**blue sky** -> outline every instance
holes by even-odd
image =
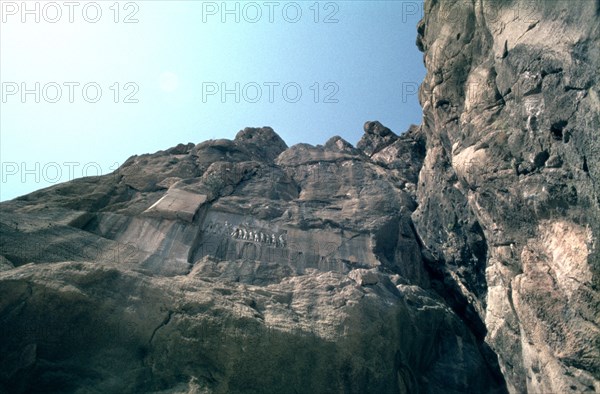
[[[0,200],[6,200],[75,177],[109,173],[132,155],[166,149],[177,144],[217,138],[231,138],[246,126],[272,126],[289,145],[301,142],[320,144],[337,134],[354,144],[361,138],[363,122],[377,119],[399,134],[422,120],[416,90],[425,73],[421,54],[415,46],[416,25],[422,14],[422,1],[299,1],[295,2],[239,1],[80,1],[70,7],[61,2],[29,1],[25,10],[21,1],[0,1],[0,80],[2,87],[0,102]]]

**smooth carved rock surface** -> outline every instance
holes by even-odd
[[[207,196],[202,194],[196,194],[184,190],[175,188],[173,189],[169,188],[166,194],[144,212],[150,216],[156,216],[169,219],[180,219],[188,222],[192,222],[200,206],[207,201]]]
[[[398,135],[377,121],[365,122],[363,136],[356,147],[336,135],[320,146],[300,144],[290,147],[269,127],[244,129],[232,140],[213,140],[133,157],[111,175],[73,180],[0,204],[0,392],[205,393],[465,393],[568,393],[600,391],[599,270],[599,106],[597,82],[600,7],[596,1],[583,1],[575,8],[568,1],[426,1],[417,39],[428,71],[420,91],[424,123]]]

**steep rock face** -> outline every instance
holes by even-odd
[[[363,139],[357,148],[336,136],[323,146],[297,145],[289,148],[270,128],[244,129],[233,139],[177,146],[154,154],[132,157],[114,174],[58,185],[0,205],[0,336],[0,390],[11,392],[165,392],[266,393],[298,392],[459,393],[467,390],[504,393],[504,384],[492,354],[432,288],[410,217],[415,208],[416,179],[424,157],[424,141],[418,126],[399,137],[377,122],[367,122]]]
[[[598,245],[600,231],[598,66],[600,54],[598,1],[581,1],[576,8],[566,1],[427,0],[416,44],[423,50],[428,71],[420,92],[425,121],[399,136],[378,122],[367,122],[357,147],[335,136],[321,146],[301,144],[290,147],[269,127],[244,129],[232,140],[212,140],[197,144],[181,144],[162,152],[132,157],[112,175],[74,180],[0,205],[0,392],[90,392],[231,393],[334,392],[421,393],[506,392],[559,393],[600,391]]]
[[[600,392],[600,299],[599,295],[600,251],[600,106],[598,86],[598,66],[600,62],[600,3],[596,1],[455,1],[425,1],[425,16],[419,26],[418,46],[423,50],[427,73],[419,94],[424,113],[423,129],[427,139],[427,154],[420,175],[417,193],[419,206],[412,217],[426,250],[425,255],[433,285],[469,323],[478,336],[484,336],[498,356],[510,392]]]

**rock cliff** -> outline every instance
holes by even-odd
[[[491,351],[431,287],[430,277],[422,263],[420,244],[412,223],[417,178],[425,153],[425,143],[419,127],[399,136],[377,122],[368,122],[357,149],[339,137],[333,137],[323,146],[298,145],[288,148],[271,128],[243,129],[233,141],[219,140],[179,146],[153,154],[130,158],[115,174],[97,178],[86,178],[49,188],[0,205],[2,240],[3,272],[0,277],[0,321],[2,329],[0,381],[5,392],[69,392],[92,390],[103,392],[426,392],[503,391],[503,382]]]
[[[600,107],[597,70],[600,63],[600,1],[457,1],[425,1],[425,18],[419,23],[417,45],[423,50],[427,74],[419,92],[424,114],[422,130],[427,141],[427,153],[417,187],[418,208],[412,217],[427,252],[426,265],[446,298],[498,355],[501,369],[511,392],[567,393],[600,391],[600,302],[599,291],[600,254],[598,242],[600,234]]]
[[[290,147],[269,127],[244,129],[232,140],[214,140],[132,157],[113,174],[70,181],[0,204],[0,392],[311,393],[317,392],[372,393],[559,393],[600,391],[600,298],[598,293],[600,216],[598,63],[600,4],[583,0],[578,8],[565,1],[427,1],[417,37],[428,72],[420,91],[424,123],[398,135],[378,122],[367,122],[357,147],[337,136],[318,146],[300,144]]]

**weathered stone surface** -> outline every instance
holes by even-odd
[[[184,190],[175,188],[170,188],[166,194],[144,212],[149,216],[154,216],[169,219],[178,219],[189,222],[192,222],[198,210],[207,200],[207,196],[203,194],[199,194],[188,192]]]
[[[290,276],[276,286],[251,286],[202,278],[196,272],[170,279],[152,277],[94,263],[26,264],[3,275],[0,290],[3,329],[10,333],[0,344],[3,356],[0,377],[4,389],[11,392],[96,390],[102,392],[240,392],[281,393],[295,387],[299,392],[412,392],[426,386],[429,391],[460,392],[471,389],[481,392],[489,389],[479,375],[488,373],[472,354],[478,354],[473,338],[458,318],[439,301],[410,288],[358,287],[343,274],[312,271],[300,276]],[[451,380],[458,373],[466,373],[464,380]]]
[[[420,91],[424,123],[398,135],[376,121],[368,121],[357,147],[336,136],[321,145],[300,144],[290,147],[269,127],[243,129],[232,140],[213,140],[133,157],[111,175],[74,180],[0,204],[0,392],[132,392],[280,393],[284,392],[405,393],[567,393],[600,391],[599,196],[600,121],[597,66],[600,62],[598,1],[583,1],[575,8],[568,1],[427,1],[417,38],[428,72]]]
[[[351,271],[348,275],[348,277],[355,281],[358,285],[362,286],[375,285],[380,281],[379,276],[376,272],[364,269],[356,269]]]
[[[598,65],[600,61],[599,17],[600,5],[597,1],[570,2],[558,0],[537,2],[519,1],[425,1],[425,16],[419,26],[418,46],[425,52],[424,59],[428,72],[419,94],[424,111],[423,131],[427,139],[427,155],[419,177],[418,208],[413,216],[419,236],[429,252],[428,270],[434,274],[434,284],[446,299],[454,299],[454,309],[466,317],[497,353],[510,392],[560,393],[600,391],[600,298],[598,293],[600,216],[599,204],[600,104],[598,97]]]
[[[371,156],[397,140],[398,136],[389,129],[376,120],[372,122],[366,122],[364,126],[364,131],[365,133],[357,145],[357,148],[363,151],[366,155]]]
[[[264,127],[262,128],[246,128],[237,134],[234,141],[238,143],[255,155],[262,157],[266,161],[273,161],[277,156],[288,148],[287,144],[276,134],[272,128],[268,127]]]
[[[2,328],[0,385],[9,392],[98,390],[104,392],[312,392],[463,392],[467,390],[503,392],[502,379],[481,341],[430,287],[429,277],[422,264],[420,247],[409,218],[415,207],[414,192],[405,188],[420,166],[424,155],[418,130],[394,138],[388,152],[375,160],[338,137],[321,146],[299,145],[289,148],[269,129],[245,129],[232,141],[210,141],[195,146],[181,145],[163,152],[133,158],[114,174],[88,181],[75,181],[0,204],[2,270],[0,274],[0,323]],[[158,169],[174,154],[178,159],[169,173],[131,170],[132,165]],[[177,168],[178,162],[196,170],[189,176]],[[412,160],[404,165],[395,165],[394,158]],[[102,191],[108,192],[108,197],[93,199]]]
[[[14,268],[14,266],[6,257],[2,256],[0,256],[0,271],[8,270]]]

